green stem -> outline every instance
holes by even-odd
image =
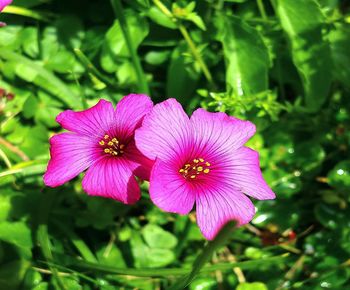
[[[123,7],[120,0],[111,0],[111,3],[114,11],[119,21],[123,34],[125,40],[132,60],[139,82],[139,88],[140,92],[148,94],[150,93],[147,81],[141,65],[141,62],[130,36],[130,33],[124,16],[124,12]]]
[[[57,220],[58,221],[54,221],[55,225],[67,236],[75,247],[86,261],[93,262],[97,263],[98,262],[96,258],[84,241],[81,239],[72,231],[59,221]]]
[[[263,0],[257,0],[257,3],[259,11],[263,19],[264,20],[268,20],[268,18],[263,2]]]
[[[178,280],[170,289],[173,290],[178,290],[185,289],[193,280],[198,274],[205,265],[212,257],[216,250],[227,243],[231,236],[235,228],[236,222],[230,222],[225,225],[217,235],[214,240],[208,243],[204,248],[200,255],[196,259],[193,264],[192,270],[190,274]]]
[[[65,255],[56,254],[55,256],[60,257],[66,261],[73,269],[80,269],[80,270],[96,272],[107,274],[124,275],[139,277],[163,277],[187,275],[191,270],[191,268],[183,267],[185,268],[157,268],[156,270],[151,268],[118,268],[107,265],[99,264],[73,258],[69,256]],[[266,266],[270,265],[274,265],[283,262],[289,255],[288,253],[282,255],[255,260],[246,261],[238,262],[220,263],[213,265],[205,266],[200,269],[200,273],[210,273],[218,270],[222,270],[222,271],[231,269],[234,267],[239,267],[242,269],[250,269],[257,268],[263,265]],[[44,263],[46,264],[53,265],[58,267],[60,266],[49,262]]]
[[[179,23],[170,10],[159,0],[153,0],[153,2],[159,9],[160,10],[176,24],[178,28],[188,45],[194,58],[195,58],[199,65],[203,73],[210,85],[214,86],[214,84],[212,76],[199,51],[195,44],[186,28],[183,24]]]
[[[89,72],[99,79],[111,86],[115,87],[116,86],[111,79],[101,73],[93,64],[88,58],[79,48],[75,48],[74,51],[74,52],[80,61],[88,71]]]
[[[48,230],[48,220],[50,211],[54,201],[55,196],[53,191],[47,191],[49,192],[44,192],[39,206],[38,215],[38,220],[37,241],[39,244],[42,253],[49,265],[51,271],[58,284],[59,288],[62,290],[67,290],[64,284],[59,275],[58,271],[56,267],[49,264],[53,261],[53,257],[51,249],[51,244],[49,239]]]

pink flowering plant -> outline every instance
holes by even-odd
[[[179,103],[173,98],[155,106],[151,113],[145,117],[142,127],[136,130],[136,145],[144,155],[155,161],[151,174],[150,183],[150,197],[157,206],[166,211],[181,214],[188,214],[196,203],[197,222],[204,236],[210,240],[214,238],[218,232],[228,221],[233,220],[239,225],[243,225],[251,221],[255,213],[253,202],[245,195],[261,200],[274,199],[275,195],[265,182],[260,171],[258,153],[243,145],[255,134],[255,126],[250,122],[231,117],[223,113],[211,113],[198,108],[189,119]]]
[[[57,116],[56,120],[67,132],[57,134],[50,138],[51,156],[44,178],[45,185],[52,187],[57,187],[72,179],[82,172],[87,170],[82,182],[83,189],[90,195],[100,196],[117,200],[126,204],[135,203],[140,197],[140,189],[135,176],[141,179],[148,179],[150,170],[153,162],[144,156],[135,146],[134,135],[135,131],[141,124],[143,118],[151,109],[153,104],[148,96],[132,94],[125,97],[120,101],[115,110],[109,101],[101,100],[94,106],[87,110],[79,112],[68,110],[63,112]]]
[[[110,102],[103,100],[90,109],[80,112],[66,111],[60,114],[56,119],[61,126],[71,132],[57,134],[51,138],[51,157],[44,178],[45,184],[52,187],[59,186],[75,177],[83,171],[87,170],[82,182],[83,189],[89,194],[114,199],[127,204],[135,203],[140,197],[140,189],[134,176],[148,180],[150,174],[150,197],[154,204],[164,211],[185,215],[189,213],[196,203],[197,222],[203,234],[208,240],[212,240],[227,222],[235,221],[239,227],[251,221],[255,213],[254,205],[246,195],[262,200],[276,198],[264,180],[260,171],[258,153],[244,145],[255,132],[255,126],[250,122],[227,116],[223,113],[211,113],[198,108],[189,119],[179,103],[173,98],[154,106],[148,96],[131,94],[125,97],[119,102],[115,110]]]

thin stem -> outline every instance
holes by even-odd
[[[12,166],[11,162],[3,150],[0,148],[0,156],[4,161],[5,163],[8,168],[11,168]]]
[[[257,3],[259,11],[261,15],[264,20],[268,20],[268,18],[263,2],[263,0],[257,0]]]
[[[0,137],[0,144],[4,146],[21,158],[24,161],[28,161],[30,160],[28,156],[21,150],[17,147],[6,140],[4,138]]]
[[[189,47],[194,58],[195,58],[199,65],[204,75],[208,81],[213,87],[215,85],[214,84],[212,76],[201,55],[199,51],[191,37],[186,28],[183,24],[179,23],[170,10],[159,0],[153,0],[153,3],[168,17],[177,25],[179,30],[183,36]]]
[[[130,36],[130,34],[124,15],[124,11],[120,0],[111,0],[111,3],[114,11],[118,19],[130,54],[139,82],[139,88],[140,92],[148,94],[150,93],[147,81],[143,70],[141,64],[141,62]]]

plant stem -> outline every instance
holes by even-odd
[[[141,64],[141,62],[130,36],[130,34],[124,15],[124,11],[120,0],[111,0],[111,3],[114,11],[119,21],[121,29],[129,51],[139,82],[139,88],[140,92],[148,94],[150,93],[147,81],[143,70]]]
[[[216,250],[227,243],[231,235],[235,228],[236,222],[229,222],[222,228],[213,241],[210,242],[205,246],[200,254],[193,263],[192,270],[190,274],[178,280],[170,289],[175,290],[185,289],[193,280],[198,274],[205,265],[212,257]]]
[[[195,58],[208,82],[213,86],[214,86],[214,84],[212,76],[201,55],[199,51],[191,37],[186,28],[183,24],[179,23],[170,10],[159,0],[153,0],[153,3],[168,17],[178,26],[178,28],[188,45],[194,58]]]
[[[265,8],[263,2],[263,0],[257,0],[257,3],[259,11],[263,19],[264,20],[268,20],[268,16],[267,16]]]

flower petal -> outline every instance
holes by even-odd
[[[89,168],[84,177],[82,184],[83,188],[89,195],[106,197],[107,198],[111,198],[122,202],[126,204],[132,204],[139,200],[140,196],[140,189],[131,170],[127,159],[121,158],[105,157],[96,162]]]
[[[206,155],[214,154],[217,155],[224,152],[232,151],[244,145],[254,134],[256,130],[255,125],[250,122],[231,117],[224,113],[210,113],[203,109],[198,109],[192,114],[191,121],[195,137],[195,141],[196,151],[202,152]]]
[[[137,129],[135,135],[136,145],[144,155],[153,160],[157,158],[164,160],[183,158],[182,153],[191,148],[192,142],[192,132],[188,117],[179,103],[174,99],[168,99],[168,100],[154,106],[153,111],[145,117],[141,128]]]
[[[71,110],[67,110],[59,114],[56,118],[56,120],[64,129],[81,134],[89,136],[94,136],[98,138],[102,136],[112,128],[115,122],[114,115],[114,109],[112,103],[108,101],[101,99],[96,105],[86,110],[78,112],[75,112]]]
[[[230,176],[229,183],[238,188],[243,192],[252,197],[260,200],[273,199],[276,197],[274,192],[268,186],[263,177],[260,169],[259,158],[259,154],[255,151],[247,147],[242,147],[234,152],[231,158],[226,164],[228,164],[226,170]]]
[[[153,103],[149,97],[145,95],[139,94],[129,94],[119,101],[116,108],[115,115],[117,130],[117,135],[126,138],[131,137],[134,133],[135,129],[140,126],[144,116],[150,112],[153,106]]]
[[[12,3],[12,0],[0,0],[0,12],[7,6]]]
[[[50,150],[51,158],[48,164],[47,170],[44,176],[44,182],[47,186],[54,187],[59,186],[75,177],[80,173],[86,169],[98,158],[93,148],[92,141],[90,138],[70,133],[61,133],[50,138]]]
[[[134,174],[135,175],[143,180],[149,180],[152,167],[154,163],[154,161],[144,156],[137,148],[135,144],[134,140],[127,145],[127,150],[125,150],[124,157],[129,160],[132,170]]]
[[[197,191],[196,202],[197,222],[205,238],[212,240],[220,230],[227,222],[232,220],[237,222],[237,226],[243,225],[251,221],[255,213],[255,209],[252,203],[248,197],[231,187],[225,186],[219,183],[216,187],[210,186],[204,186]]]
[[[152,201],[160,208],[165,211],[170,212],[181,214],[188,214],[193,207],[195,199],[195,195],[192,191],[191,187],[187,183],[184,178],[181,177],[172,164],[166,163],[161,161],[157,159],[154,165],[151,173],[150,184],[150,196]]]

